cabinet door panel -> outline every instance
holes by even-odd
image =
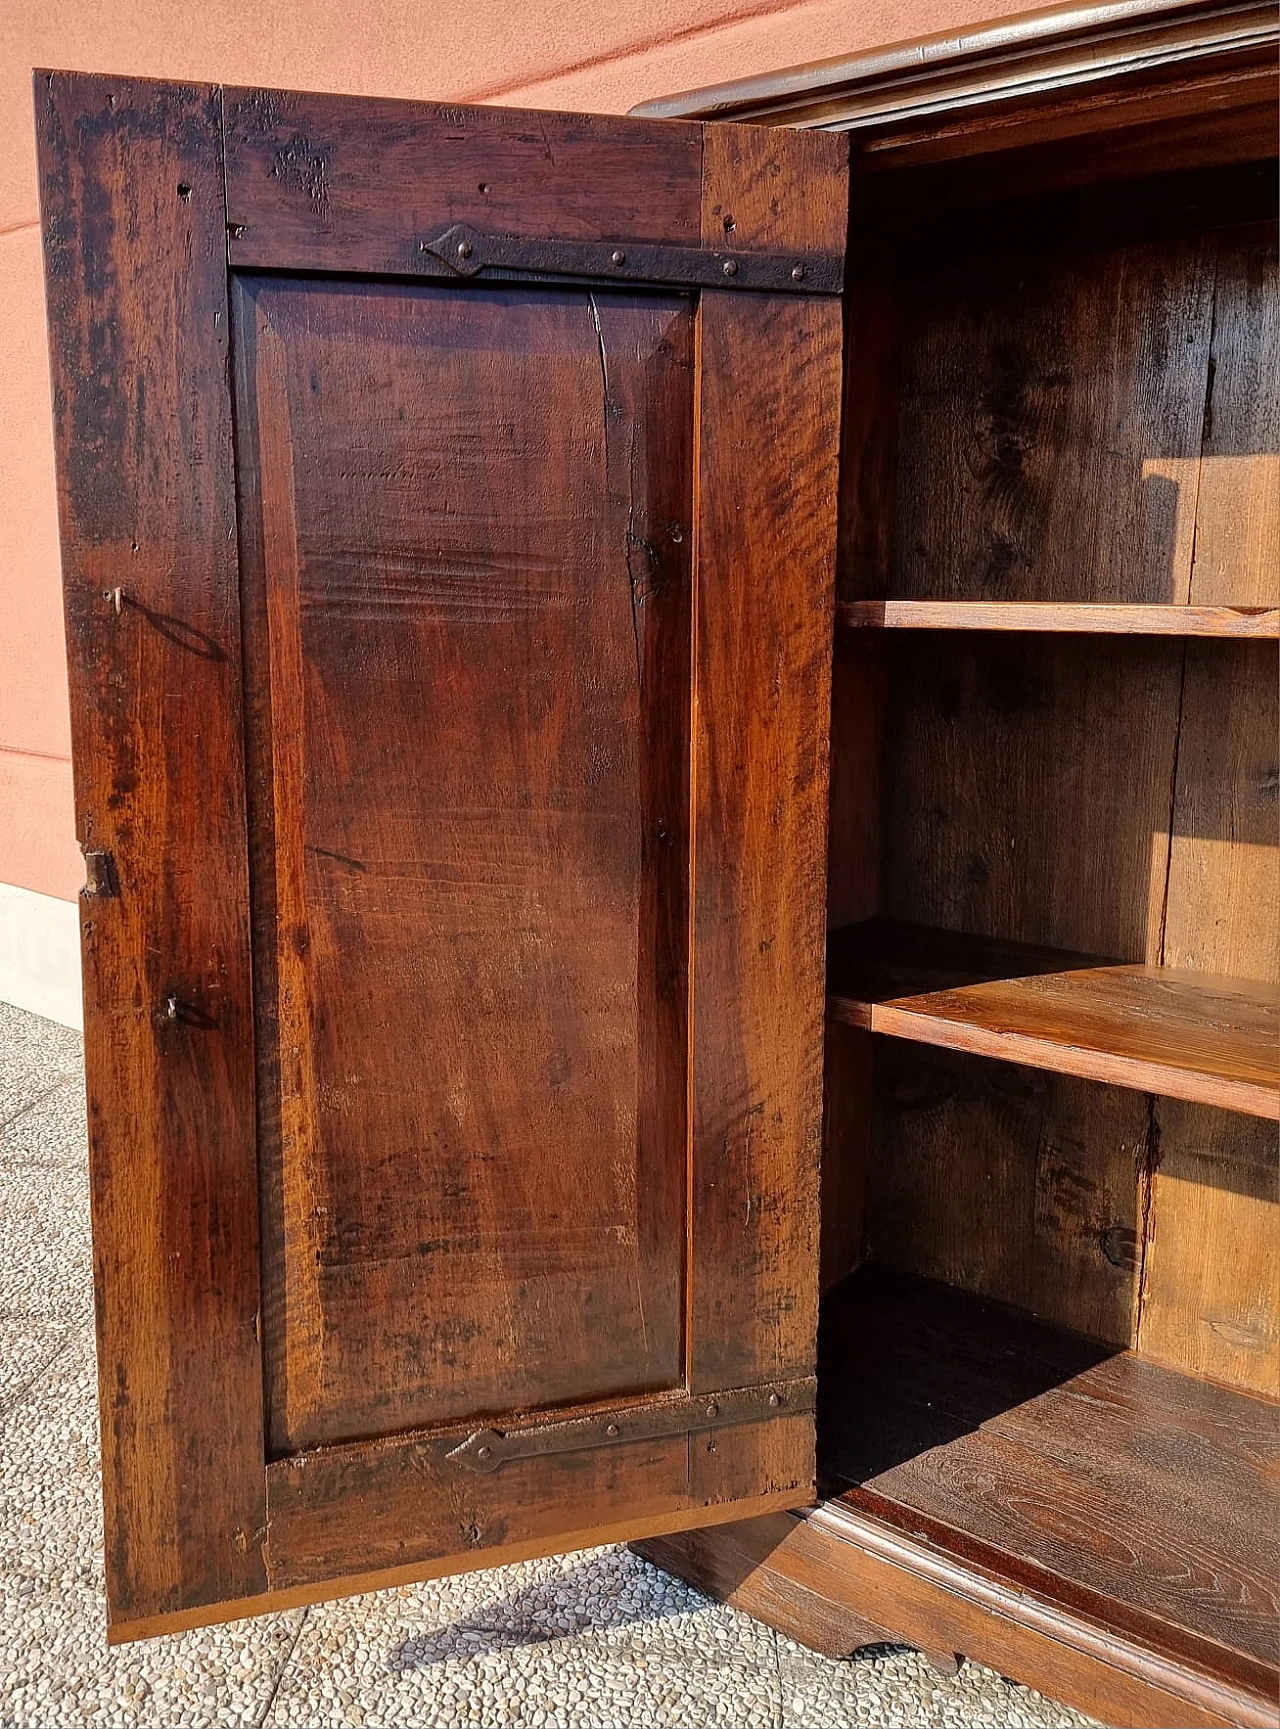
[[[269,1446],[276,1454],[393,1430],[668,1389],[681,1378],[684,1342],[687,855],[693,314],[688,300],[555,289],[462,289],[269,278],[241,285],[233,316],[243,384],[241,498],[261,515],[244,540],[260,544],[267,652],[249,680],[269,736],[251,741],[263,773],[253,821],[272,831],[273,911],[258,924],[264,1226],[263,1291]]]
[[[586,1543],[637,1537],[803,1503],[812,1496],[826,772],[839,395],[844,140],[741,130],[729,146],[695,126],[181,87],[53,74],[37,83],[80,836],[93,865],[82,919],[111,1638],[117,1639]]]

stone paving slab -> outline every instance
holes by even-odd
[[[886,1647],[848,1662],[831,1662],[805,1650],[744,1615],[712,1602],[621,1548],[606,1548],[377,1593],[112,1650],[106,1648],[84,1116],[79,1036],[0,1004],[0,1729],[61,1729],[62,1725],[191,1726],[405,1729],[415,1725],[598,1729],[620,1726],[798,1726],[882,1725],[1043,1729],[1089,1721],[972,1663],[944,1681],[914,1651]]]
[[[18,1115],[61,1080],[75,1077],[82,1071],[82,1041],[79,1034],[0,1002],[0,1125]]]

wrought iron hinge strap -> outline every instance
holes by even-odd
[[[501,1432],[485,1427],[474,1432],[445,1455],[454,1463],[478,1472],[492,1472],[509,1461],[699,1432],[813,1412],[817,1380],[806,1378],[698,1395],[685,1393],[576,1418],[564,1419]]]
[[[466,224],[454,224],[437,237],[418,240],[419,260],[443,267],[431,273],[471,278],[483,273],[527,273],[533,276],[648,283],[663,285],[814,294],[839,294],[843,285],[843,257],[826,254],[784,254],[711,252],[699,248],[611,241],[580,242],[484,234]]]

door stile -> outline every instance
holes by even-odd
[[[236,523],[229,381],[224,187],[217,92],[208,88],[39,72],[36,91],[79,839],[89,868],[80,904],[110,1639],[128,1638],[137,1623],[264,1590],[265,1490],[258,1313],[258,1216]]]

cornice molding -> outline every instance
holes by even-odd
[[[1103,84],[1122,89],[1162,87],[1208,80],[1250,85],[1275,76],[1280,32],[1276,5],[1249,0],[1115,0],[1104,5],[1062,5],[954,32],[663,97],[636,106],[636,115],[742,121],[833,130],[891,132],[917,125],[931,115],[1026,106],[1047,100],[1096,99]]]

